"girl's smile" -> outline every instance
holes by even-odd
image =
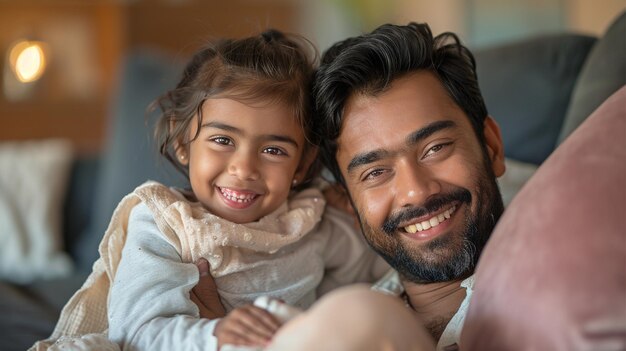
[[[256,193],[252,191],[242,190],[237,190],[228,188],[220,187],[216,187],[219,191],[225,204],[235,209],[245,209],[253,205],[255,202],[261,195]]]
[[[180,143],[186,147],[179,148],[179,152],[185,153],[189,172],[190,183],[196,199],[208,210],[215,215],[236,223],[247,223],[256,221],[274,211],[287,200],[294,180],[302,179],[307,167],[300,167],[305,141],[302,129],[296,120],[289,106],[279,103],[240,102],[229,98],[209,98],[203,104],[199,114],[194,117],[187,137],[189,141]]]

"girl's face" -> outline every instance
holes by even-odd
[[[196,139],[184,148],[180,148],[177,153],[183,164],[188,166],[191,187],[198,201],[213,214],[235,223],[246,223],[255,221],[277,209],[287,198],[294,180],[301,182],[307,168],[300,165],[305,141],[303,131],[286,105],[279,103],[249,105],[227,98],[208,99],[203,103],[201,127]],[[197,115],[190,125],[188,140],[196,136],[197,128]]]

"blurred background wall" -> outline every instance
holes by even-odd
[[[0,89],[0,141],[57,137],[71,139],[79,154],[97,153],[101,150],[120,67],[125,55],[133,50],[146,49],[168,52],[175,61],[184,60],[205,41],[220,37],[240,37],[271,27],[304,34],[322,50],[337,40],[370,30],[385,22],[406,23],[410,21],[428,22],[435,33],[454,30],[470,48],[479,48],[542,33],[571,31],[600,36],[612,20],[626,8],[626,0],[465,0],[316,0],[89,0],[1,0],[0,5],[0,71],[2,78]],[[20,65],[26,65],[26,71],[20,72]]]

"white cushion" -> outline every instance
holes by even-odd
[[[18,283],[27,283],[40,278],[53,278],[69,274],[72,268],[71,260],[62,250],[62,238],[61,233],[63,202],[66,191],[71,163],[73,155],[71,146],[67,141],[50,139],[38,141],[6,142],[0,143],[0,215],[0,279]]]

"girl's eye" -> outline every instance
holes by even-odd
[[[263,153],[267,153],[268,154],[281,156],[283,155],[287,155],[287,153],[279,148],[273,147],[268,147],[263,150]]]
[[[211,141],[221,145],[232,145],[233,143],[230,138],[224,137],[215,137],[210,139]]]

